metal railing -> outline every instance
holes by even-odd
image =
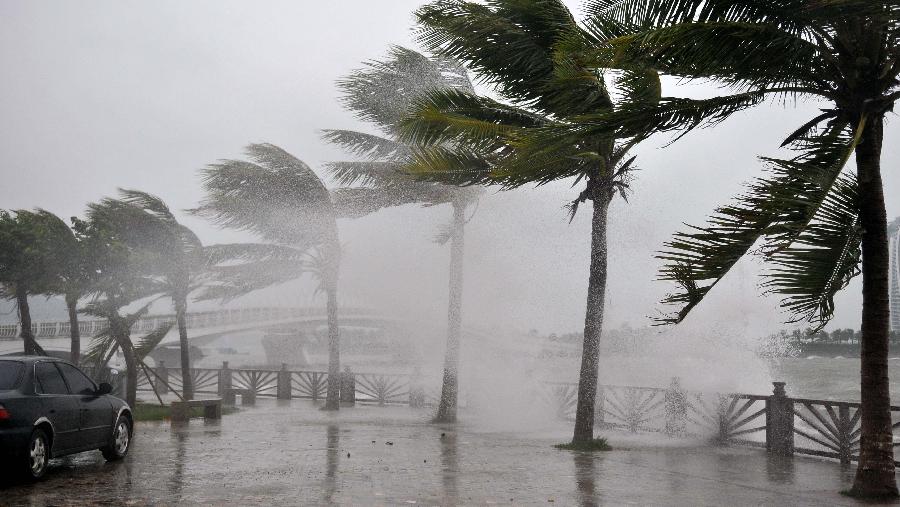
[[[193,329],[210,328],[238,324],[284,320],[308,317],[325,317],[324,308],[317,308],[261,307],[257,308],[229,309],[204,312],[192,312],[187,315],[187,327]],[[33,322],[32,332],[36,338],[68,337],[70,333],[70,322]],[[155,315],[141,318],[132,326],[133,331],[146,333],[175,321],[175,315]],[[79,331],[84,336],[92,336],[107,328],[108,324],[106,320],[83,320],[79,322]],[[0,324],[0,339],[16,339],[20,334],[20,324]],[[341,310],[344,314],[371,314],[369,309],[348,307]]]
[[[595,426],[601,429],[616,429],[633,433],[659,433],[675,438],[699,438],[718,445],[739,445],[766,448],[770,453],[790,456],[796,454],[833,458],[845,463],[858,460],[860,435],[860,404],[856,402],[793,398],[786,395],[784,383],[775,381],[772,395],[686,391],[681,386],[677,378],[666,388],[616,385],[599,385],[595,407]],[[285,399],[298,398],[322,401],[326,395],[328,372],[279,369],[231,369],[226,361],[221,369],[197,368],[191,370],[196,393],[223,396],[229,388],[249,390],[258,396]],[[436,391],[425,387],[419,374],[358,373],[347,370],[341,373],[341,401],[350,403],[399,404],[419,407],[436,405],[438,398]],[[543,382],[541,395],[545,403],[562,419],[573,420],[577,401],[577,383]],[[137,385],[139,391],[157,390],[162,395],[169,388],[181,390],[181,371],[161,364],[153,370],[152,380],[142,375]],[[892,406],[893,429],[900,427],[900,406]]]

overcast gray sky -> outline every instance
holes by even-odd
[[[0,209],[43,207],[66,217],[81,214],[87,202],[113,194],[117,187],[139,188],[162,196],[174,210],[193,207],[202,196],[196,170],[219,158],[237,157],[246,143],[263,141],[278,144],[316,168],[342,155],[322,142],[317,131],[324,128],[362,128],[338,105],[334,81],[365,60],[380,57],[391,43],[412,46],[412,11],[423,2],[408,0],[335,0],[328,2],[266,1],[46,1],[6,0],[0,3],[0,138]],[[682,222],[701,222],[706,214],[740,190],[741,184],[761,171],[755,155],[773,154],[781,139],[814,113],[814,104],[772,104],[738,116],[716,129],[695,133],[662,150],[668,138],[653,139],[637,150],[640,171],[630,203],[616,202],[611,210],[611,247],[608,325],[644,325],[669,287],[654,280],[657,267],[653,254]],[[541,188],[486,195],[468,227],[464,319],[470,324],[570,332],[582,326],[588,264],[589,213],[583,212],[569,225],[562,206],[577,193],[564,183]],[[347,252],[341,288],[343,301],[438,319],[445,319],[448,251],[430,241],[450,210],[407,207],[341,225]],[[724,321],[744,325],[753,332],[776,328],[784,318],[771,298],[758,298],[756,266],[746,261],[719,286],[686,326],[707,330]],[[888,124],[884,163],[889,216],[898,216],[897,128]],[[835,325],[858,328],[861,287],[856,282],[841,296]],[[251,302],[311,304],[309,291],[294,284],[254,296]],[[241,239],[192,217],[181,216],[208,243]],[[694,86],[690,93],[713,93],[710,87]],[[682,93],[669,87],[664,94]]]

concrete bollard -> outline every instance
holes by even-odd
[[[766,448],[769,453],[786,456],[792,456],[794,452],[794,419],[793,400],[785,395],[784,382],[773,382],[774,389],[772,395],[766,401]]]
[[[292,397],[291,372],[287,370],[287,364],[282,363],[282,367],[277,376],[277,400],[290,400]]]
[[[680,385],[679,377],[673,377],[669,387],[666,391],[664,396],[665,404],[665,434],[671,437],[677,437],[682,436],[686,433],[687,419],[687,398],[684,390]]]
[[[354,406],[356,399],[355,377],[348,365],[341,375],[340,382],[340,403]]]
[[[218,384],[218,393],[220,398],[225,396],[226,392],[232,388],[232,377],[230,368],[227,361],[223,361],[222,369],[219,371]]]
[[[168,369],[165,365],[164,361],[160,361],[159,364],[155,370],[156,378],[152,380],[157,391],[160,395],[167,394],[169,391],[168,383],[169,379]]]

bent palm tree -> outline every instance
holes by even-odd
[[[680,322],[755,243],[762,239],[764,257],[773,266],[767,275],[766,288],[783,297],[783,305],[799,320],[810,320],[822,326],[833,316],[833,296],[861,271],[863,278],[861,373],[861,431],[860,458],[852,493],[861,496],[898,496],[894,470],[888,370],[888,257],[887,224],[880,163],[885,115],[900,96],[900,51],[900,4],[893,0],[839,0],[816,2],[805,0],[593,0],[588,4],[589,26],[601,35],[610,22],[629,27],[628,33],[599,38],[594,44],[570,44],[565,50],[600,67],[625,68],[641,63],[678,78],[718,80],[731,88],[734,93],[704,100],[669,98],[652,107],[640,107],[587,118],[575,129],[546,132],[543,141],[550,145],[588,134],[684,130],[718,122],[769,97],[793,96],[827,101],[831,105],[787,137],[782,144],[800,152],[789,160],[766,158],[770,174],[753,182],[736,203],[717,209],[709,224],[675,236],[660,257],[668,262],[661,277],[678,283],[682,290],[664,301],[682,307],[664,322]],[[845,170],[846,161],[855,156],[856,175]]]
[[[53,293],[59,268],[65,261],[64,250],[58,246],[63,235],[61,229],[69,229],[54,214],[43,210],[29,211],[24,209],[12,212],[0,211],[0,283],[2,296],[16,301],[20,324],[20,335],[23,340],[25,354],[44,354],[43,350],[38,344],[33,333],[28,295]]]
[[[416,151],[410,170],[420,177],[458,184],[497,184],[509,189],[528,184],[540,185],[560,179],[575,178],[575,183],[584,182],[583,190],[569,206],[572,217],[586,200],[593,204],[591,254],[581,367],[573,442],[582,443],[593,440],[600,340],[606,295],[607,265],[606,229],[610,202],[618,192],[624,197],[633,158],[628,158],[629,149],[640,140],[640,135],[618,144],[614,135],[586,136],[535,156],[520,156],[530,141],[529,131],[557,124],[568,124],[582,115],[608,111],[616,108],[602,75],[579,66],[575,61],[555,61],[553,48],[566,37],[581,33],[568,9],[558,0],[489,0],[483,4],[458,0],[441,0],[417,11],[421,42],[435,53],[461,61],[513,105],[455,90],[433,92],[420,102],[405,123],[402,136],[413,144],[428,146]],[[659,83],[655,72],[639,69],[622,74],[619,79],[625,102],[652,100],[658,95]]]
[[[77,365],[80,361],[81,347],[81,340],[78,315],[78,303],[88,292],[96,271],[93,266],[85,251],[85,246],[79,239],[75,233],[62,219],[43,210],[46,215],[54,236],[51,244],[52,254],[55,260],[52,267],[54,280],[47,292],[64,297],[69,320],[70,344],[70,360]]]
[[[459,353],[462,323],[463,249],[466,208],[476,201],[480,192],[474,188],[464,188],[420,181],[403,172],[415,148],[398,139],[402,120],[415,102],[431,91],[450,88],[475,93],[463,68],[451,60],[432,58],[402,47],[392,47],[386,60],[367,63],[365,67],[337,83],[344,93],[344,105],[359,118],[377,127],[381,135],[344,130],[325,130],[325,138],[364,160],[358,161],[336,162],[327,164],[335,178],[343,185],[361,184],[378,192],[374,195],[357,195],[358,189],[337,190],[336,196],[339,212],[358,216],[385,207],[416,203],[427,207],[449,203],[453,209],[451,225],[437,239],[441,244],[449,240],[451,244],[448,325],[441,394],[435,421],[455,423],[457,412]]]
[[[202,171],[203,183],[207,196],[194,212],[224,227],[251,232],[265,243],[217,245],[208,247],[215,277],[217,283],[207,288],[200,297],[228,299],[311,273],[319,280],[321,289],[326,295],[329,348],[329,370],[325,409],[339,410],[340,340],[338,323],[337,290],[340,255],[335,209],[329,192],[317,175],[305,163],[273,144],[251,144],[245,149],[250,161],[225,160],[212,164]]]
[[[122,352],[126,366],[126,401],[133,406],[136,402],[138,371],[142,364],[140,341],[137,348],[131,336],[131,327],[149,308],[149,302],[136,312],[122,314],[123,309],[136,302],[150,298],[162,292],[154,271],[157,261],[156,256],[128,244],[127,231],[122,227],[124,223],[134,222],[127,217],[140,211],[112,199],[105,199],[100,202],[88,205],[87,221],[75,220],[76,233],[97,270],[89,290],[91,298],[81,311],[91,315],[107,319],[109,326],[95,337],[85,358],[98,366],[104,366],[117,349]],[[155,344],[169,331],[170,324],[154,331],[148,338]]]
[[[194,394],[190,366],[189,344],[186,323],[187,303],[188,296],[202,284],[208,261],[204,247],[196,234],[178,221],[168,207],[160,198],[142,191],[121,189],[119,200],[107,200],[102,203],[115,213],[116,226],[119,230],[115,233],[119,239],[142,253],[147,263],[152,265],[149,271],[156,277],[160,291],[172,300],[174,306],[179,336],[183,390],[182,397],[187,400],[193,399]]]

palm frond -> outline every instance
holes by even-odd
[[[174,322],[167,322],[157,328],[137,341],[134,347],[135,357],[141,362],[145,360],[149,355],[159,344],[165,337],[174,325]]]
[[[489,98],[457,90],[439,90],[427,94],[415,102],[409,115],[401,122],[400,137],[405,142],[418,145],[429,145],[442,143],[463,144],[469,146],[497,146],[504,137],[521,128],[539,126],[546,122],[541,116],[519,107],[507,105]]]
[[[816,324],[818,330],[828,323],[833,315],[835,294],[844,288],[860,272],[861,248],[861,238],[857,184],[853,177],[843,176],[836,183],[816,214],[813,222],[800,233],[790,247],[778,250],[767,259],[776,266],[765,274],[766,279],[763,284],[770,292],[783,296],[782,305],[790,311],[793,317],[791,322],[807,321]]]
[[[238,264],[220,265],[210,269],[212,279],[199,293],[195,298],[196,301],[213,300],[220,300],[224,303],[254,291],[281,284],[301,277],[308,271],[305,266],[306,260],[270,258]]]
[[[554,45],[568,33],[578,29],[575,19],[560,0],[543,0],[524,2],[516,0],[492,0],[484,4],[459,0],[441,0],[420,8],[416,13],[418,24],[418,39],[426,47],[435,52],[458,60],[478,74],[481,80],[496,87],[500,93],[520,106],[532,107],[545,114],[564,115],[578,114],[610,107],[611,103],[601,81],[570,80],[561,87],[553,59]]]
[[[829,197],[850,155],[858,144],[864,123],[853,125],[843,122],[833,122],[822,133],[804,138],[796,143],[801,154],[791,160],[763,159],[769,163],[769,175],[753,181],[735,203],[719,208],[704,227],[691,227],[689,231],[678,233],[656,257],[666,262],[660,273],[660,279],[675,282],[681,290],[668,295],[662,303],[681,307],[677,313],[658,319],[660,323],[677,323],[684,319],[688,314],[733,266],[743,256],[760,240],[764,239],[763,252],[770,257],[789,249],[803,234]]]
[[[407,114],[413,101],[426,92],[438,89],[451,88],[469,91],[473,90],[465,69],[453,59],[440,57],[428,57],[415,51],[398,46],[393,46],[385,59],[366,62],[364,67],[353,72],[348,76],[338,81],[338,86],[344,93],[342,100],[345,106],[356,114],[359,119],[373,124],[386,133],[394,134],[400,119]]]
[[[307,165],[280,148],[270,144],[253,144],[247,147],[247,154],[252,161],[224,160],[209,166],[202,173],[203,183],[207,196],[193,212],[206,217],[221,226],[251,232],[267,240],[288,244],[306,244],[322,242],[336,236],[329,193],[320,179]]]
[[[267,260],[274,260],[300,262],[306,257],[308,248],[288,246],[265,243],[233,243],[211,245],[206,248],[209,264],[213,266],[225,263],[252,262]]]
[[[323,130],[323,138],[327,141],[337,145],[355,156],[365,158],[372,161],[394,161],[402,159],[408,156],[409,150],[404,144],[380,136],[347,130]]]

